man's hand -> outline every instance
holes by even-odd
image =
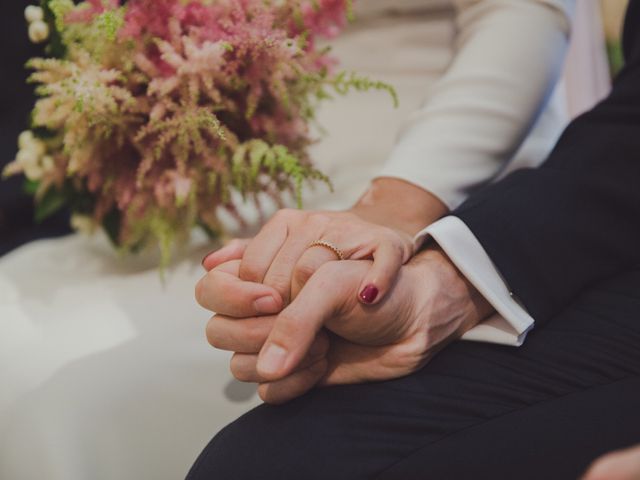
[[[582,480],[640,480],[640,445],[635,447],[606,454],[595,461]]]
[[[272,312],[258,311],[256,300],[266,297],[275,299],[274,311],[283,302],[276,291],[264,285],[241,281],[238,277],[239,261],[228,262],[209,272],[197,286],[197,299],[202,306],[219,313],[210,320],[207,329],[207,336],[211,344],[219,348],[236,352],[232,360],[232,372],[240,380],[260,383],[259,394],[268,403],[281,403],[302,394],[317,384],[329,385],[391,379],[406,375],[422,367],[435,352],[486,317],[492,309],[450,262],[441,250],[433,249],[421,253],[401,269],[396,282],[385,299],[375,306],[366,306],[357,301],[356,292],[371,263],[366,261],[329,262],[323,265],[312,275],[292,303],[277,315],[256,316]]]

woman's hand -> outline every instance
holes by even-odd
[[[324,263],[337,259],[337,253],[321,246],[309,247],[312,242],[325,241],[339,249],[346,259],[368,259],[374,262],[358,290],[359,301],[373,304],[382,299],[393,283],[401,265],[407,262],[413,253],[412,237],[422,228],[446,214],[448,210],[440,200],[430,193],[405,181],[391,178],[380,178],[373,181],[370,188],[348,212],[308,212],[293,210],[282,210],[276,214],[253,240],[234,240],[223,248],[206,256],[202,263],[208,271],[227,261],[242,259],[240,270],[240,278],[247,281],[266,284],[275,288],[286,303],[295,297],[306,280]]]
[[[352,212],[305,211],[285,209],[276,213],[253,240],[235,241],[206,257],[203,263],[207,270],[233,259],[240,259],[239,276],[241,280],[267,285],[275,289],[286,303],[295,297],[311,275],[324,263],[341,259],[374,260],[358,288],[357,297],[363,303],[374,304],[384,297],[392,285],[401,266],[411,258],[414,252],[413,239],[408,233],[366,221]],[[332,250],[331,246],[340,251]]]

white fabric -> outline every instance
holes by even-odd
[[[260,402],[253,386],[235,381],[228,370],[229,354],[210,348],[204,337],[204,325],[210,314],[195,304],[193,287],[202,274],[199,260],[210,246],[200,238],[188,251],[188,255],[166,274],[164,284],[157,270],[148,268],[150,262],[119,259],[102,235],[92,240],[76,235],[61,239],[34,242],[0,259],[0,478],[8,480],[77,480],[182,479],[200,450],[217,430]]]
[[[195,305],[192,288],[202,273],[198,264],[208,245],[198,238],[161,282],[158,271],[114,256],[102,238],[69,237],[63,239],[34,242],[0,259],[0,478],[15,480],[181,479],[205,443],[224,425],[258,403],[254,388],[233,381],[228,371],[229,355],[208,347],[202,331],[209,314]],[[406,0],[412,9],[390,13],[379,10],[366,16],[335,42],[334,51],[347,70],[355,70],[395,85],[402,105],[395,111],[384,94],[354,94],[322,108],[319,119],[329,133],[313,152],[319,167],[333,178],[337,194],[331,195],[322,186],[305,196],[307,208],[347,208],[359,197],[372,177],[378,173],[393,146],[395,134],[403,120],[418,106],[451,62],[456,31],[454,10],[432,8],[439,0],[423,12],[413,8],[417,1]],[[547,134],[554,137],[562,126],[561,115],[551,115]],[[388,0],[389,11],[401,8],[395,0]],[[490,45],[484,55],[493,55]]]
[[[456,51],[455,59],[431,90],[429,100],[409,118],[389,159],[379,176],[400,178],[430,191],[451,209],[463,202],[470,189],[487,181],[504,169],[505,163],[517,150],[528,129],[534,124],[541,107],[550,96],[560,75],[569,33],[568,11],[537,0],[502,0],[472,1],[458,0],[456,22],[459,29],[455,39]],[[538,165],[551,149],[557,137],[547,132],[547,123],[555,121],[558,134],[568,118],[566,112],[548,111],[558,105],[552,101],[543,115],[545,122],[532,132],[530,149],[526,145],[513,161],[520,167]],[[573,2],[564,2],[568,9]]]
[[[462,339],[476,341],[518,346],[522,344],[528,331],[533,328],[534,320],[513,296],[485,251],[475,236],[461,219],[449,215],[427,227],[417,234],[414,240],[416,251],[428,238],[433,238],[465,277],[474,285],[479,292],[495,309],[497,313],[463,335]]]

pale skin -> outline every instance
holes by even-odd
[[[207,334],[210,343],[216,347],[236,352],[231,363],[232,372],[240,380],[260,383],[259,394],[269,403],[281,403],[302,394],[317,384],[353,383],[400,377],[418,369],[442,346],[476,324],[492,309],[439,250],[433,249],[421,253],[405,266],[413,252],[412,235],[447,212],[445,205],[428,192],[401,180],[378,179],[349,212],[306,212],[284,211],[274,217],[253,240],[235,240],[224,248],[205,257],[203,264],[208,273],[197,286],[196,295],[201,306],[219,313],[208,323]],[[308,248],[309,243],[318,239],[337,244],[347,257],[362,261],[336,262],[336,253],[321,247]],[[367,302],[361,295],[363,286],[375,284],[380,294]]]
[[[356,290],[371,266],[367,261],[331,261],[324,264],[311,276],[290,304],[277,314],[260,316],[254,309],[255,300],[269,294],[285,305],[278,293],[267,285],[241,280],[238,276],[240,261],[233,260],[214,267],[196,287],[196,297],[203,307],[218,312],[207,324],[207,339],[216,348],[235,352],[231,362],[231,372],[241,381],[258,383],[260,398],[269,403],[283,403],[304,393],[315,386],[385,380],[407,375],[422,367],[439,349],[475,325],[491,312],[491,308],[439,249],[429,249],[419,254],[401,269],[389,294],[375,306],[364,305],[357,300]]]
[[[491,308],[438,249],[429,249],[406,263],[412,235],[447,212],[446,206],[428,192],[401,180],[377,179],[350,212],[284,212],[264,228],[279,235],[260,235],[251,241],[237,240],[205,258],[203,264],[208,273],[197,286],[196,295],[201,305],[218,313],[208,324],[207,337],[214,346],[235,352],[231,364],[232,373],[240,380],[259,383],[259,395],[269,403],[281,403],[300,395],[314,386],[388,379],[406,375],[420,368],[442,346],[476,324],[490,312]],[[335,253],[321,247],[307,248],[307,244],[326,235],[350,256],[366,260],[337,262]],[[363,302],[360,294],[362,286],[374,282],[381,292],[373,302]]]
[[[582,478],[582,480],[640,480],[640,444],[634,447],[609,453],[597,459],[590,467],[587,472]]]
[[[284,301],[288,302],[293,276],[309,277],[321,264],[336,259],[335,254],[320,247],[308,249],[310,243],[317,240],[327,241],[339,248],[346,259],[361,260],[373,260],[355,295],[365,303],[374,304],[384,297],[392,284],[401,266],[409,260],[414,253],[413,236],[424,227],[447,213],[448,209],[439,199],[421,188],[401,180],[390,178],[381,178],[374,181],[369,189],[351,209],[345,212],[281,210],[265,225],[254,239],[242,244],[242,252],[237,241],[207,256],[204,263],[210,268],[231,259],[242,259],[238,273],[241,279],[273,286],[278,291]],[[262,302],[265,309],[262,313],[274,313],[274,302],[267,297]],[[375,288],[375,295],[362,296],[362,292],[368,286]],[[294,286],[305,282],[293,282]]]

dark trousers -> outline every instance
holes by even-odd
[[[260,406],[223,429],[204,450],[189,473],[188,480],[234,480],[257,479],[265,480],[366,479],[393,480],[430,479],[510,479],[577,479],[592,460],[603,453],[640,442],[640,269],[603,283],[585,293],[544,328],[532,332],[521,348],[457,341],[442,352],[423,369],[407,377],[386,382],[319,389],[283,406]]]

